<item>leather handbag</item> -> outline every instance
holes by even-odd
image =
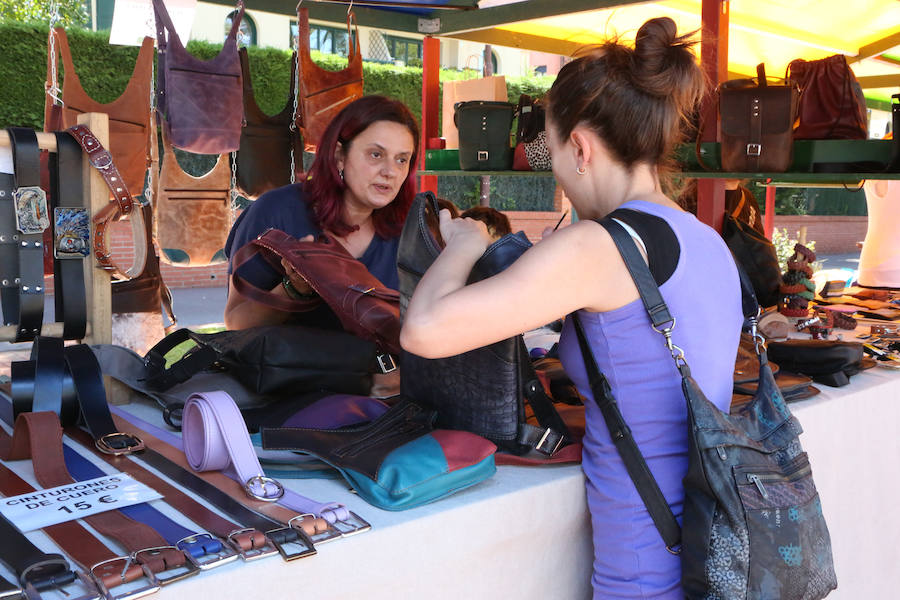
[[[458,102],[454,108],[454,122],[457,126],[459,137],[459,161],[461,170],[510,170],[513,162],[513,150],[509,143],[515,105],[508,102],[478,101]]]
[[[799,124],[794,132],[794,139],[864,139],[868,138],[866,105],[862,90],[844,55],[838,54],[821,59],[809,61],[801,59],[792,60],[788,65],[785,78],[792,84],[800,88],[798,115]]]
[[[799,441],[800,426],[777,389],[762,341],[755,345],[760,367],[757,392],[751,401],[731,415],[725,414],[707,399],[692,376],[684,356],[673,351],[673,360],[681,376],[688,417],[688,470],[684,480],[685,493],[682,526],[677,521],[643,457],[594,358],[577,314],[573,320],[594,396],[625,467],[669,551],[682,557],[682,585],[685,598],[694,599],[713,597],[735,599],[766,598],[817,600],[837,587],[829,536],[808,458]],[[633,278],[653,326],[671,347],[674,321],[635,242],[619,224],[609,219],[600,223],[609,231]],[[755,336],[757,306],[748,282],[742,278],[745,314],[751,322],[751,335]]]
[[[155,211],[156,215],[156,239],[161,251],[160,258],[169,265],[180,267],[193,267],[220,264],[227,261],[224,249],[233,219],[229,162],[227,153],[220,155],[212,169],[201,177],[195,177],[182,170],[178,163],[167,130],[164,126],[162,133],[163,151],[162,164],[157,183]]]
[[[257,106],[252,87],[247,50],[242,47],[239,52],[243,86],[243,105],[245,125],[241,130],[240,147],[234,157],[235,189],[243,196],[249,199],[255,199],[266,191],[287,185],[294,182],[296,174],[302,171],[302,159],[303,147],[298,129],[293,125],[294,108],[293,104],[296,92],[295,77],[297,58],[296,52],[292,56],[290,89],[286,106],[276,115],[267,115]]]
[[[299,126],[301,130],[306,148],[312,150],[317,146],[327,126],[338,113],[350,103],[363,96],[363,79],[362,60],[358,29],[352,28],[352,23],[355,18],[352,11],[347,12],[348,46],[348,67],[340,71],[328,71],[313,63],[310,52],[310,35],[308,9],[298,4],[298,52],[299,70],[298,99],[301,111]]]
[[[391,407],[374,398],[346,396],[327,396],[289,417],[281,426],[260,428],[262,447],[266,450],[289,450],[314,456],[334,467],[363,500],[381,509],[395,511],[409,509],[439,500],[488,478],[495,473],[494,444],[469,432],[433,429],[434,413],[405,398]],[[350,418],[338,428],[333,424],[335,413]],[[267,474],[274,476],[285,471],[267,469]]]
[[[328,234],[322,234],[317,241],[300,241],[279,230],[270,229],[237,251],[233,259],[233,287],[242,295],[284,311],[308,311],[324,301],[340,321],[345,331],[373,342],[384,351],[396,354],[400,352],[399,336],[400,328],[398,292],[386,287],[359,261],[352,256],[341,244]],[[309,300],[295,300],[256,288],[237,275],[240,266],[257,254],[261,254],[276,270],[283,272],[281,258],[285,259],[310,285],[320,297]]]
[[[793,157],[792,132],[797,109],[797,88],[793,85],[768,85],[763,65],[757,65],[758,78],[754,79],[742,79],[726,81],[718,87],[721,139],[721,162],[723,170],[730,172],[785,172],[790,167]]]
[[[790,340],[782,342],[773,342],[769,344],[769,353],[785,370],[810,376],[815,382],[835,387],[843,386],[849,384],[849,377],[875,364],[874,360],[864,356],[862,343],[831,340],[808,340]]]
[[[515,454],[522,454],[534,449],[550,456],[567,443],[568,430],[544,390],[533,368],[521,335],[489,345],[447,358],[426,359],[405,351],[401,356],[402,371],[401,390],[403,395],[437,410],[437,427],[468,431],[489,439],[502,450]],[[442,246],[435,234],[439,209],[435,196],[429,191],[416,196],[401,234],[398,255],[398,269],[402,316],[420,279],[439,254]],[[507,235],[491,244],[473,268],[469,282],[485,279],[503,270],[531,246],[523,232]],[[539,425],[535,426],[526,422],[525,400],[530,404]]]
[[[78,114],[96,112],[109,115],[109,152],[127,188],[136,196],[144,187],[146,174],[151,162],[151,148],[156,142],[155,131],[151,128],[150,117],[151,76],[153,63],[153,38],[145,37],[139,51],[134,69],[123,93],[111,103],[103,104],[91,99],[82,87],[73,62],[65,30],[59,27],[51,30],[48,58],[48,87],[54,84],[53,70],[57,60],[61,55],[65,74],[62,90],[62,104],[55,104],[51,96],[45,94],[44,131],[59,131],[76,125]]]
[[[163,127],[175,147],[198,154],[223,154],[238,150],[243,116],[241,70],[237,50],[236,35],[242,20],[244,9],[243,0],[238,0],[237,12],[219,55],[208,61],[200,60],[187,52],[178,36],[162,0],[153,0],[157,37],[157,110],[164,116]]]
[[[759,303],[763,307],[775,306],[781,299],[779,288],[782,283],[782,275],[775,247],[772,242],[752,226],[739,217],[744,210],[746,203],[756,201],[751,197],[747,199],[748,190],[733,210],[725,215],[722,232],[722,236],[737,262],[739,262],[749,277]],[[758,206],[755,211],[758,215]]]

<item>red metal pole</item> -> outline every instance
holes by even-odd
[[[776,188],[772,186],[768,186],[766,189],[765,210],[764,221],[764,232],[766,237],[771,241],[774,227],[775,205],[775,198]]]
[[[429,36],[423,39],[422,118],[419,169],[425,169],[425,154],[430,145],[430,140],[439,138],[438,120],[440,109],[440,86],[439,82],[440,62],[440,40]],[[432,175],[419,176],[419,191],[431,191],[437,193],[437,177]]]

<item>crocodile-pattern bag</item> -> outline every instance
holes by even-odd
[[[179,38],[162,0],[152,0],[156,23],[158,56],[157,91],[157,108],[165,118],[163,124],[173,145],[185,151],[202,154],[223,154],[238,150],[243,117],[241,69],[237,51],[236,35],[244,13],[243,0],[238,0],[237,13],[233,20],[231,29],[218,55],[208,61],[201,60],[188,53]]]
[[[538,383],[520,335],[483,347],[442,359],[428,359],[406,352],[401,355],[401,390],[404,395],[436,409],[438,427],[465,430],[489,439],[501,449],[516,454],[521,454],[534,447],[549,455],[561,446],[567,429]],[[426,192],[417,196],[410,210],[401,236],[398,254],[399,291],[402,317],[418,282],[440,252],[442,243],[437,232],[437,202],[432,193]],[[487,278],[503,270],[531,246],[524,233],[508,234],[493,243],[475,265],[469,278],[469,283]],[[541,426],[536,427],[525,422],[525,399],[530,403]]]

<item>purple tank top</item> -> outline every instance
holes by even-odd
[[[682,598],[680,557],[668,553],[612,442],[602,416],[593,399],[571,319],[567,319],[561,335],[560,356],[566,371],[587,400],[583,461],[595,552],[592,580],[595,598]],[[600,370],[606,375],[621,412],[671,508],[681,523],[683,496],[682,479],[687,469],[687,415],[680,377],[662,336],[653,330],[640,299],[620,308],[606,313],[578,312]],[[674,344],[682,348],[693,375],[706,396],[723,411],[729,408],[732,391],[732,376],[742,321],[739,280],[732,256],[720,236],[689,213],[643,201],[632,201],[621,206],[664,218],[677,236],[681,253],[674,273],[659,289],[676,320],[673,335]]]

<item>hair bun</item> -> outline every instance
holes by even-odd
[[[675,21],[668,17],[661,17],[651,19],[644,23],[638,31],[635,42],[635,55],[643,64],[643,68],[649,73],[657,73],[666,68],[667,64],[666,58],[677,39],[677,27]]]
[[[696,68],[695,57],[691,49],[695,42],[691,39],[694,32],[679,36],[676,23],[670,17],[661,17],[648,20],[641,27],[636,36],[634,52],[635,59],[634,80],[636,85],[647,93],[661,97],[672,97],[681,104],[690,104],[700,97],[703,90],[702,76]]]

